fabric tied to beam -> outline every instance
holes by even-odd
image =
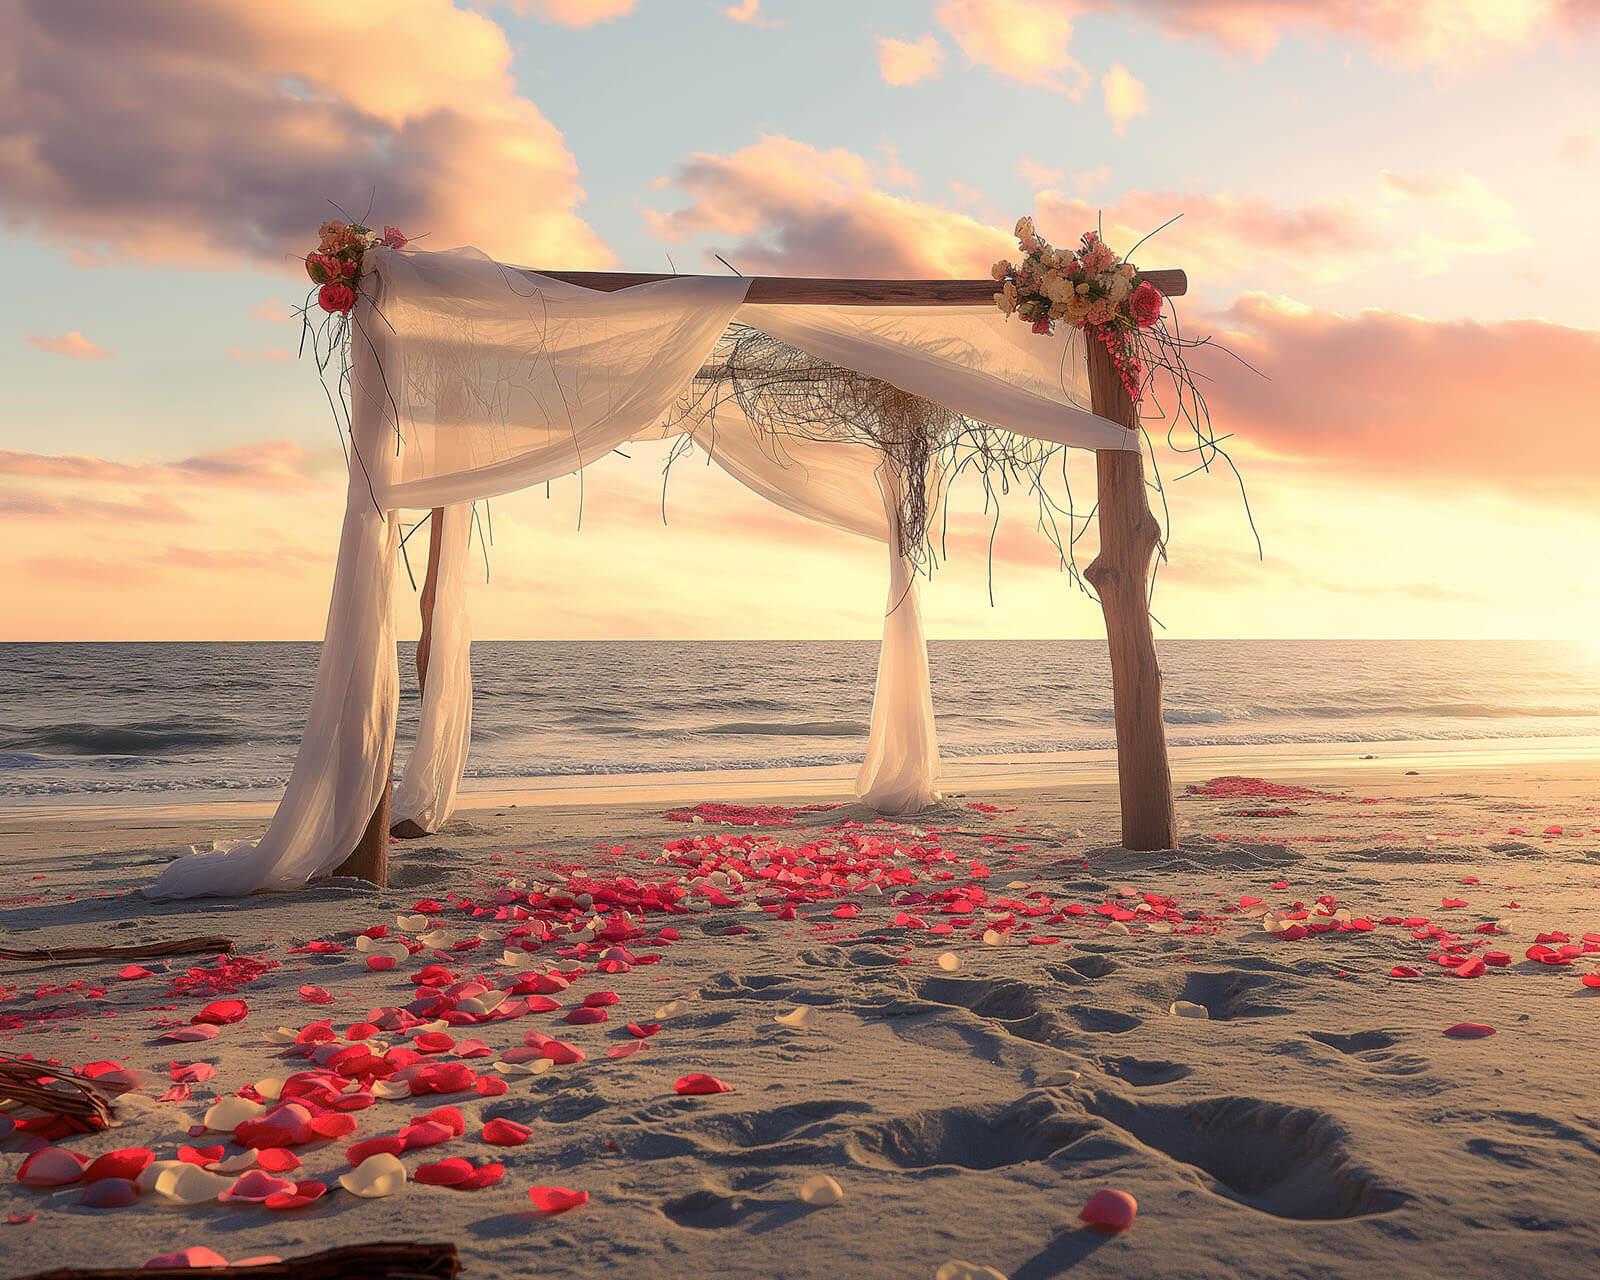
[[[263,837],[171,864],[148,893],[174,898],[291,889],[336,869],[358,842],[390,778],[398,700],[394,588],[400,510],[445,509],[429,663],[416,742],[395,796],[396,815],[435,831],[453,810],[470,740],[471,688],[466,598],[472,503],[581,471],[629,440],[654,439],[731,322],[758,327],[822,360],[856,370],[985,423],[1058,445],[1123,449],[1132,433],[1089,412],[1082,353],[1067,338],[1041,339],[987,308],[747,306],[743,278],[676,277],[611,293],[594,291],[495,263],[472,249],[433,253],[369,251],[362,297],[352,317],[350,399],[351,471],[333,597],[304,739],[283,800]],[[891,578],[867,759],[857,780],[863,800],[887,813],[906,813],[937,799],[938,760],[916,584],[896,531],[902,480],[876,449],[859,443],[771,439],[730,414],[715,423],[681,427],[731,476],[793,512],[889,544]]]

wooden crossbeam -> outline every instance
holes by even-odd
[[[993,280],[876,280],[751,276],[747,303],[803,305],[886,306],[992,305],[997,286]],[[598,291],[613,292],[639,285],[683,277],[666,274],[604,272],[540,271],[531,273]],[[1153,283],[1165,296],[1183,296],[1187,290],[1187,275],[1182,269],[1161,269],[1141,272],[1141,277]]]

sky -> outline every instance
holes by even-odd
[[[985,275],[1024,212],[1057,244],[1100,222],[1115,249],[1182,214],[1138,253],[1140,266],[1186,268],[1185,330],[1213,336],[1265,376],[1217,355],[1202,364],[1215,421],[1244,476],[1262,557],[1231,473],[1201,474],[1167,484],[1172,534],[1153,609],[1168,637],[1595,638],[1600,632],[1600,339],[1587,282],[1600,276],[1600,4],[1586,0],[661,0],[0,0],[0,600],[0,639],[315,639],[323,628],[345,489],[337,431],[310,359],[297,359],[306,252],[334,206],[534,268],[725,271],[894,277]],[[498,500],[471,605],[479,638],[866,638],[880,631],[886,574],[881,546],[790,517],[702,465],[673,470],[663,525],[661,455],[643,447],[585,472],[581,528],[574,482]],[[1074,586],[1020,504],[1007,505],[992,543],[980,493],[956,491],[948,558],[922,592],[931,637],[1093,637],[1104,633],[1098,606]],[[1083,454],[1074,476],[1091,489],[1093,458]]]

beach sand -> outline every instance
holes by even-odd
[[[425,963],[504,985],[520,972],[583,969],[553,1011],[445,1029],[493,1050],[464,1062],[508,1090],[377,1100],[348,1138],[297,1148],[308,1176],[334,1188],[311,1208],[282,1213],[247,1204],[165,1205],[154,1192],[121,1210],[80,1207],[81,1185],[40,1192],[16,1185],[24,1140],[1,1144],[6,1212],[28,1220],[0,1227],[7,1275],[53,1266],[129,1264],[200,1243],[231,1257],[296,1254],[363,1240],[454,1240],[470,1277],[928,1277],[958,1258],[1009,1276],[1305,1277],[1586,1275],[1600,1273],[1600,990],[1583,986],[1600,953],[1547,965],[1526,952],[1600,934],[1600,762],[1536,751],[1495,757],[1385,748],[1177,759],[1181,851],[1138,855],[1117,848],[1115,791],[1103,764],[953,764],[946,804],[900,825],[845,807],[767,814],[778,826],[672,821],[666,808],[691,802],[837,804],[841,774],[726,775],[554,785],[473,798],[444,834],[394,846],[390,889],[327,883],[297,895],[156,905],[129,893],[184,846],[259,830],[262,805],[12,808],[0,812],[8,881],[0,922],[6,947],[113,944],[218,932],[237,939],[236,958],[276,962],[230,993],[208,988],[210,957],[145,962],[152,975],[119,980],[116,965],[3,966],[2,1047],[77,1064],[117,1061],[149,1081],[118,1100],[119,1128],[61,1143],[86,1155],[139,1146],[171,1159],[203,1116],[213,1097],[310,1067],[272,1037],[324,1017],[338,1030],[409,1001]],[[504,966],[505,937],[530,923],[492,916],[547,886],[630,878],[685,886],[715,865],[747,871],[688,893],[681,912],[648,914],[624,950],[660,961],[597,973],[604,941],[577,955],[561,935]],[[505,1164],[504,1180],[475,1192],[409,1183],[396,1197],[365,1200],[337,1187],[347,1146],[449,1104],[465,1114],[465,1136],[401,1157],[409,1169],[454,1156]],[[387,971],[369,970],[351,935],[410,914],[421,899],[466,950],[421,950]],[[538,1074],[501,1074],[494,1064],[532,1030],[577,1045],[587,1059]],[[1118,1236],[1084,1230],[1078,1211],[1103,1186],[1137,1197],[1138,1223]],[[249,1015],[199,1044],[156,1038],[229,993],[248,1002]],[[587,1205],[546,1217],[529,1205],[533,1184],[586,1190]],[[162,1101],[173,1062],[215,1065],[187,1100]],[[567,1025],[564,1014],[600,989],[620,997],[601,1024]],[[478,1136],[490,1116],[530,1125],[524,1146],[489,1146]],[[828,1208],[801,1203],[800,1184],[818,1172],[836,1178],[844,1198]],[[629,1023],[661,1023],[645,1051],[609,1059]],[[678,1097],[673,1082],[698,1071],[727,1082],[728,1093]],[[1488,1039],[1446,1037],[1459,1022],[1492,1025]],[[797,1008],[811,1011],[805,1029],[774,1021]],[[324,987],[331,1003],[306,1003],[301,985]],[[1265,780],[1205,787],[1218,774]]]

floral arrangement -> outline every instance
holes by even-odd
[[[1140,356],[1140,331],[1159,324],[1164,304],[1162,293],[1106,245],[1095,230],[1084,233],[1076,250],[1056,249],[1036,233],[1032,218],[1022,217],[1014,230],[1024,257],[1017,265],[1003,259],[993,264],[992,275],[1001,288],[993,297],[1000,311],[1031,323],[1034,333],[1051,334],[1058,321],[1083,330],[1105,346],[1133,403],[1141,399],[1144,366]]]
[[[404,247],[409,239],[394,226],[385,226],[381,234],[359,224],[331,220],[322,224],[319,230],[320,241],[317,249],[304,258],[308,276],[319,288],[315,299],[321,309],[331,314],[347,314],[354,308],[364,253],[369,249],[380,245],[397,249]]]

